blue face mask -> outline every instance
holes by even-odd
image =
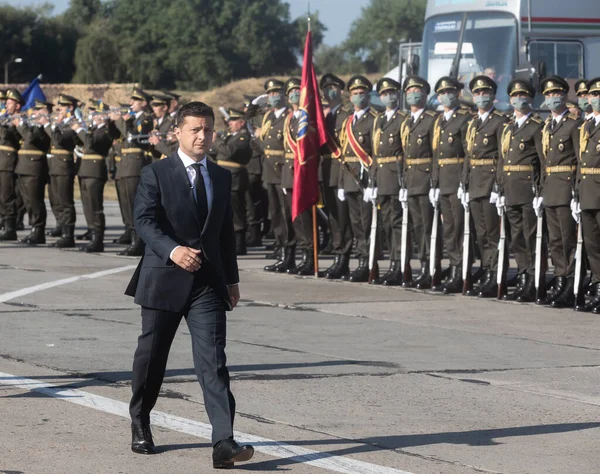
[[[353,105],[362,108],[366,107],[367,103],[368,103],[366,94],[364,93],[360,93],[358,94],[352,95],[350,99]]]
[[[327,97],[331,100],[335,101],[336,100],[340,97],[340,92],[336,89],[330,89],[328,90],[327,91]]]
[[[528,99],[520,97],[511,97],[510,102],[511,106],[517,111],[521,112],[525,112],[529,110],[530,108],[529,104]]]
[[[564,97],[546,97],[545,102],[548,107],[550,111],[555,111],[561,108],[565,103]]]
[[[299,104],[301,94],[299,90],[294,90],[289,93],[288,99],[290,103],[295,105]]]
[[[579,97],[578,100],[578,105],[581,110],[584,111],[590,106],[590,103],[587,97]]]
[[[453,107],[456,103],[457,99],[457,95],[454,93],[443,93],[438,96],[438,97],[441,104],[445,107]]]
[[[473,100],[476,106],[480,109],[486,109],[493,103],[493,99],[491,95],[479,95],[473,97]]]
[[[418,106],[422,104],[424,97],[424,96],[423,92],[419,91],[415,91],[407,93],[406,98],[407,104],[410,106]]]
[[[282,98],[281,94],[276,94],[278,95],[272,95],[268,96],[267,100],[269,104],[272,108],[278,108],[281,106],[282,102]]]
[[[596,96],[594,98],[594,96],[589,99],[590,100],[590,104],[594,112],[600,112],[600,97]]]
[[[389,109],[395,109],[398,105],[398,95],[395,93],[388,93],[390,94],[382,95],[380,98],[384,106]]]

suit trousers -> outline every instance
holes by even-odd
[[[32,228],[45,228],[47,216],[47,212],[44,200],[44,194],[46,178],[39,176],[19,175],[18,181],[26,210],[30,218],[30,224]]]
[[[123,222],[127,230],[134,230],[134,218],[133,214],[134,208],[134,201],[136,192],[140,177],[136,176],[127,177],[116,180],[116,186],[118,190],[118,195],[121,213]]]
[[[483,268],[488,268],[492,271],[497,271],[498,263],[498,246],[500,230],[499,218],[495,204],[491,204],[488,197],[483,197],[470,200],[470,212],[475,228],[477,238],[477,242],[481,256],[481,260]]]
[[[535,243],[536,237],[537,219],[531,203],[526,204],[506,207],[506,213],[510,227],[510,248],[515,258],[518,268],[518,274],[525,273],[531,276],[535,276]]]
[[[195,284],[188,305],[183,314],[174,313],[142,307],[142,332],[138,339],[138,345],[134,356],[132,378],[132,396],[129,409],[132,422],[138,425],[150,425],[150,413],[156,403],[165,373],[170,348],[182,318],[184,316],[191,336],[194,368],[203,393],[206,411],[213,429],[212,434],[213,445],[224,439],[232,437],[235,412],[235,400],[230,390],[230,378],[226,363],[226,313],[222,302],[211,287],[204,284]]]
[[[48,189],[52,210],[55,216],[58,225],[71,226],[75,225],[76,215],[74,201],[74,175],[51,175]]]
[[[378,196],[378,200],[380,208],[380,215],[382,228],[388,242],[390,258],[391,261],[400,260],[401,256],[402,224],[403,214],[402,206],[397,195],[385,195]],[[410,236],[407,242],[408,254],[412,253],[411,242]],[[410,233],[410,224],[409,226],[409,235]]]
[[[600,282],[600,209],[594,209],[592,210],[583,210],[581,214],[581,220],[585,251],[588,257],[589,265],[591,271],[593,284]]]
[[[577,225],[571,214],[570,206],[558,206],[554,207],[545,207],[545,213],[548,231],[548,243],[554,267],[554,276],[569,277],[574,274],[575,262],[575,255],[577,243]]]
[[[0,215],[6,219],[17,219],[17,210],[16,183],[17,179],[15,173],[8,171],[0,171]]]
[[[349,216],[348,201],[340,201],[337,197],[338,187],[323,187],[323,198],[328,217],[332,237],[333,253],[339,255],[350,255],[353,240]]]
[[[428,195],[417,195],[408,197],[408,205],[410,221],[412,225],[415,240],[418,246],[418,254],[419,260],[423,263],[428,262],[430,257],[430,247],[433,222],[434,210],[429,200]],[[441,260],[441,239],[438,238],[438,251],[436,251],[437,260]],[[438,235],[439,237],[439,223],[438,221]]]
[[[464,214],[464,209],[460,201],[455,193],[448,195],[444,195],[440,197],[440,208],[443,219],[443,237],[450,265],[461,267],[462,263],[463,252]]]
[[[363,201],[363,192],[345,192],[346,200],[348,204],[350,223],[353,236],[356,242],[356,252],[358,258],[369,258],[369,241],[372,212],[372,206],[371,201],[367,203]]]
[[[81,197],[83,210],[86,222],[88,228],[98,232],[104,232],[105,228],[105,217],[103,209],[103,196],[105,181],[100,179],[87,177],[80,178]]]

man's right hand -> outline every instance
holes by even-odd
[[[176,248],[173,252],[171,259],[175,264],[187,271],[192,273],[198,271],[201,267],[202,260],[200,254],[201,254],[201,250],[183,246],[181,246]]]

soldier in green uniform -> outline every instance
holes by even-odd
[[[416,76],[410,76],[405,79],[403,87],[410,110],[410,114],[402,124],[401,135],[405,159],[404,164],[405,181],[407,186],[407,198],[409,214],[412,225],[414,237],[417,243],[421,269],[419,275],[412,282],[412,286],[421,289],[429,289],[432,285],[432,276],[429,269],[430,247],[434,210],[429,198],[431,187],[431,178],[433,163],[433,151],[432,147],[434,132],[434,123],[436,119],[436,113],[425,109],[427,97],[431,89],[429,83],[423,78]],[[440,259],[440,252],[436,251],[436,261]],[[436,269],[440,264],[436,262]]]
[[[181,96],[173,92],[163,91],[164,95],[170,98],[169,102],[168,115],[172,122],[175,123],[176,119],[177,113],[180,107],[180,102]]]
[[[150,103],[154,114],[154,119],[152,135],[147,139],[151,145],[151,152],[153,160],[157,160],[162,159],[177,151],[178,143],[174,135],[174,121],[168,113],[169,106],[171,99],[170,97],[161,95],[154,95]]]
[[[552,307],[572,307],[574,303],[573,285],[574,281],[575,254],[577,238],[576,224],[571,215],[570,205],[573,195],[576,177],[577,162],[579,154],[579,139],[582,120],[576,115],[569,113],[566,103],[566,98],[569,91],[569,85],[563,78],[552,76],[544,79],[540,85],[547,105],[551,112],[543,128],[542,137],[543,152],[542,161],[542,177],[540,197],[534,201],[534,209],[537,215],[544,210],[548,231],[548,244],[554,266],[555,285],[547,300]]]
[[[365,77],[361,75],[355,75],[349,81],[347,87],[350,94],[350,99],[354,107],[354,112],[346,118],[342,126],[343,133],[342,146],[342,159],[349,167],[340,169],[338,185],[338,200],[347,201],[348,205],[351,230],[356,243],[356,252],[358,259],[358,266],[348,275],[344,275],[342,279],[354,282],[368,282],[369,272],[368,262],[369,252],[368,240],[370,235],[372,204],[364,200],[363,190],[369,186],[369,170],[373,162],[372,137],[376,115],[369,105],[369,94],[372,88],[371,82]]]
[[[542,139],[543,121],[533,113],[532,106],[535,89],[526,81],[517,79],[510,82],[507,90],[515,115],[504,130],[502,141],[502,152],[498,170],[498,180],[500,195],[496,206],[506,206],[506,214],[510,228],[510,247],[518,266],[518,282],[515,291],[504,296],[505,301],[531,302],[535,300],[535,243],[537,220],[533,206],[534,190],[539,187],[541,175]]]
[[[60,239],[50,246],[61,248],[75,247],[74,232],[76,217],[74,201],[74,180],[76,171],[73,150],[74,152],[76,138],[75,133],[68,125],[78,100],[65,94],[59,94],[56,110],[57,114],[56,122],[51,124],[47,118],[43,118],[39,121],[44,125],[44,129],[51,141],[51,148],[48,157],[48,167],[50,179],[48,189],[53,212],[60,232]]]
[[[381,78],[376,85],[377,91],[387,110],[376,118],[373,140],[373,155],[374,161],[371,171],[373,187],[372,198],[376,198],[380,209],[382,227],[389,245],[390,257],[390,266],[388,272],[375,282],[388,286],[402,285],[401,249],[402,229],[402,206],[398,198],[400,189],[400,179],[404,164],[403,152],[400,134],[402,122],[406,119],[406,115],[399,110],[399,93],[402,85],[390,78]],[[410,248],[409,241],[406,248]]]
[[[92,234],[90,243],[85,247],[81,249],[87,252],[102,252],[104,248],[105,217],[103,209],[103,197],[104,187],[108,177],[106,159],[113,142],[113,138],[117,132],[108,119],[108,104],[100,103],[97,108],[97,112],[93,119],[93,125],[87,130],[77,123],[71,125],[77,136],[78,144],[83,147],[83,153],[78,164],[78,175],[80,184],[82,205],[87,225]]]
[[[593,118],[594,114],[588,96],[588,89],[587,85],[589,81],[585,79],[581,79],[575,82],[574,87],[578,100],[577,104],[582,113],[582,119],[586,121]]]
[[[18,182],[27,212],[30,217],[31,233],[20,242],[29,245],[45,244],[45,232],[47,212],[44,200],[45,187],[48,180],[48,164],[46,155],[50,148],[50,137],[44,132],[43,127],[22,119],[16,128],[21,137],[22,143],[18,153],[18,159],[15,172],[18,176]],[[50,114],[53,104],[35,101],[35,114]]]
[[[243,111],[235,109],[229,109],[228,113],[229,117],[227,121],[229,132],[222,138],[217,140],[213,146],[216,152],[216,160],[217,164],[229,170],[232,175],[231,199],[237,255],[246,255],[246,232],[247,228],[246,213],[246,194],[248,186],[248,173],[246,168],[252,157],[251,137],[246,125]]]
[[[339,176],[342,169],[341,159],[342,155],[340,140],[343,134],[343,125],[349,114],[348,110],[343,106],[343,92],[345,88],[345,82],[333,74],[327,73],[320,79],[320,88],[328,101],[329,113],[326,117],[326,123],[328,135],[328,141],[321,151],[321,170],[323,190],[323,199],[328,216],[332,239],[332,251],[334,255],[334,262],[325,272],[325,278],[330,279],[338,279],[349,274],[349,264],[352,245],[352,234],[349,215],[348,202],[339,200],[338,195]]]
[[[577,194],[579,203],[575,200],[571,204],[574,218],[581,221],[585,250],[587,255],[591,272],[592,298],[587,304],[578,304],[576,311],[590,311],[596,314],[600,314],[600,76],[588,82],[588,98],[593,111],[593,117],[584,122],[580,137],[580,158],[577,173]]]
[[[433,149],[432,188],[430,195],[432,199],[432,204],[439,202],[443,221],[443,237],[449,260],[450,267],[447,280],[434,288],[434,291],[441,291],[446,294],[461,293],[463,289],[462,269],[463,249],[464,212],[463,205],[468,205],[468,195],[464,193],[462,182],[462,174],[467,146],[466,141],[468,124],[472,117],[469,111],[460,107],[459,95],[463,85],[455,79],[450,77],[442,77],[437,82],[434,89],[443,108],[443,112],[437,117],[434,126]]]
[[[11,120],[10,116],[18,114],[24,102],[20,93],[15,89],[8,89],[5,94],[5,113],[7,117],[0,126],[0,213],[5,221],[4,231],[0,235],[0,241],[13,241],[17,240],[17,224],[16,179],[15,168],[17,164],[17,155],[20,145],[21,138],[18,132],[15,124],[18,124],[18,120]]]
[[[120,153],[121,161],[117,164],[116,182],[122,217],[124,223],[131,236],[131,244],[117,255],[138,256],[143,255],[144,245],[134,230],[133,213],[134,199],[141,174],[142,168],[151,162],[150,145],[147,140],[133,138],[137,135],[148,135],[154,127],[152,117],[146,110],[151,97],[141,89],[135,88],[131,96],[131,114],[126,120],[119,114],[111,114],[111,117],[124,140]]]
[[[473,96],[473,100],[478,109],[477,115],[469,122],[467,134],[467,152],[463,170],[464,191],[469,194],[468,202],[477,237],[477,243],[480,252],[484,273],[478,288],[467,295],[476,295],[483,298],[496,297],[498,289],[497,285],[499,226],[499,221],[496,208],[497,193],[495,189],[500,145],[503,131],[508,119],[493,107],[497,88],[495,81],[487,76],[481,75],[473,78],[470,82],[469,87]]]
[[[295,266],[295,258],[296,236],[290,219],[286,218],[285,211],[285,197],[282,190],[281,182],[282,170],[285,159],[284,140],[284,125],[289,112],[284,94],[284,83],[276,79],[270,79],[265,82],[264,88],[266,92],[270,110],[264,117],[261,127],[261,137],[260,144],[264,154],[263,171],[263,181],[267,190],[271,223],[275,238],[275,248],[280,249],[278,260],[275,264],[266,266],[264,270],[270,272],[284,273]]]

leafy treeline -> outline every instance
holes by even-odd
[[[288,3],[280,0],[122,0],[71,0],[69,8],[61,15],[51,17],[52,5],[36,8],[17,8],[0,5],[0,62],[8,64],[11,82],[26,82],[41,72],[45,82],[77,82],[81,83],[138,82],[149,88],[206,89],[241,78],[298,73],[307,25],[305,16],[291,20]],[[417,40],[421,34],[425,0],[371,0],[371,4],[363,9],[361,17],[353,23],[348,39],[342,45],[335,47],[320,47],[325,29],[317,14],[312,15],[313,42],[317,52],[315,60],[318,69],[341,73],[352,72],[374,72],[385,69],[388,63],[397,59],[397,42],[403,38]],[[23,58],[22,63],[15,63],[14,58]]]

